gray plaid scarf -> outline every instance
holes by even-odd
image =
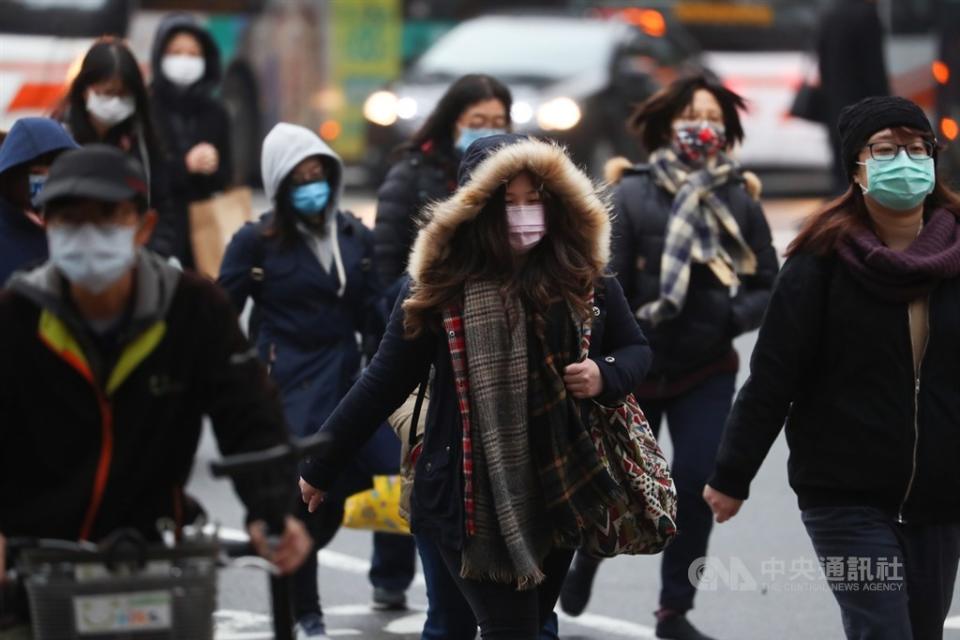
[[[737,169],[736,165],[724,155],[719,155],[717,165],[693,171],[680,161],[672,149],[664,148],[653,152],[649,158],[655,182],[674,196],[667,228],[664,248],[661,260],[660,298],[644,305],[637,312],[637,317],[656,325],[679,314],[683,307],[688,289],[692,262],[707,264],[722,282],[731,287],[740,283],[737,274],[755,274],[757,262],[755,254],[743,238],[738,224],[722,200],[715,195],[714,190],[729,181]],[[733,242],[724,246],[721,228]]]
[[[517,584],[518,589],[534,588],[545,578],[540,567],[552,544],[552,531],[530,448],[528,409],[528,371],[526,317],[520,300],[503,297],[498,284],[473,280],[465,285],[463,317],[470,394],[473,452],[476,533],[466,539],[462,555],[461,577]]]

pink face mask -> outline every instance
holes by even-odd
[[[527,251],[539,243],[546,233],[545,215],[542,203],[535,203],[526,205],[506,205],[506,211],[510,244],[514,251],[522,253]]]

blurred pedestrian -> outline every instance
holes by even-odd
[[[261,165],[265,192],[274,208],[255,223],[248,224],[237,233],[227,247],[218,282],[226,289],[239,312],[249,298],[253,299],[259,319],[255,346],[281,391],[288,426],[295,437],[311,434],[324,422],[358,375],[362,353],[355,334],[378,337],[382,333],[385,314],[378,309],[381,293],[373,263],[373,234],[358,219],[340,208],[343,186],[343,166],[339,157],[312,130],[281,122],[264,139]],[[326,637],[317,585],[317,561],[315,553],[295,576],[295,611],[300,629],[309,637]],[[343,518],[343,500],[353,491],[344,490],[317,515],[302,514],[320,550],[332,539]],[[395,470],[399,457],[399,441],[386,429],[388,453]],[[413,546],[408,549],[407,585],[413,579]],[[363,479],[369,487],[370,473]]]
[[[375,247],[378,270],[383,285],[388,288],[395,286],[406,270],[408,255],[416,233],[416,218],[428,203],[446,199],[456,190],[458,166],[464,150],[479,137],[507,132],[510,126],[511,94],[505,86],[493,77],[480,74],[470,74],[460,78],[450,86],[417,132],[399,150],[402,156],[390,170],[378,193],[375,233]]]
[[[36,198],[45,183],[49,167],[60,153],[78,146],[59,122],[48,118],[23,118],[16,121],[0,148],[0,285],[6,282],[13,272],[45,261],[48,255],[46,234]]]
[[[878,13],[877,0],[837,0],[821,15],[817,43],[817,52],[824,110],[833,156],[834,188],[838,194],[844,192],[848,186],[841,155],[841,143],[837,128],[837,120],[842,109],[868,96],[885,96],[890,94],[884,51],[884,32]]]
[[[220,51],[209,32],[188,14],[176,13],[165,18],[160,24],[155,35],[151,60],[152,70],[151,97],[153,114],[170,159],[171,172],[170,181],[180,206],[184,207],[193,202],[205,200],[229,186],[232,178],[230,139],[230,118],[222,103],[215,95],[221,79]],[[176,254],[185,266],[193,266],[193,260],[187,212],[183,210],[176,218]]]
[[[748,496],[749,485],[786,420],[790,483],[797,494],[803,521],[820,561],[842,565],[839,574],[825,565],[830,586],[840,606],[847,638],[941,639],[960,559],[960,431],[960,196],[937,179],[937,148],[934,131],[921,109],[903,98],[868,98],[845,109],[838,120],[849,190],[812,217],[791,245],[754,350],[750,375],[728,420],[715,471],[703,493],[720,523],[734,516]]]
[[[55,117],[62,120],[73,137],[81,145],[98,142],[116,146],[136,159],[144,168],[149,188],[149,206],[159,214],[157,227],[150,240],[149,248],[165,257],[175,256],[182,239],[177,237],[178,219],[185,214],[174,198],[169,179],[169,163],[161,145],[152,115],[146,86],[135,56],[121,40],[111,37],[103,37],[88,50],[64,100],[55,112]]]
[[[654,351],[653,367],[635,393],[655,433],[666,417],[674,449],[672,470],[678,493],[678,535],[663,552],[656,636],[681,640],[706,638],[685,617],[693,607],[697,588],[687,576],[692,562],[706,555],[712,524],[710,509],[701,498],[702,488],[712,468],[723,426],[732,401],[739,362],[732,341],[736,336],[759,327],[778,266],[769,228],[759,201],[760,180],[742,169],[727,153],[744,138],[738,112],[745,105],[740,97],[706,75],[680,79],[642,104],[629,122],[651,154],[648,163],[632,166],[622,159],[610,161],[608,178],[617,185],[614,195],[615,219],[612,266]],[[561,603],[566,611],[577,616],[587,605],[599,561],[579,553],[564,586]]]
[[[479,139],[468,148],[459,170],[459,190],[449,199],[431,206],[411,252],[410,275],[373,362],[321,429],[334,439],[329,455],[303,465],[301,487],[310,509],[319,506],[345,460],[435,367],[422,452],[417,459],[411,506],[411,526],[416,535],[430,540],[448,574],[470,605],[484,638],[536,639],[556,601],[574,549],[555,544],[563,518],[575,509],[602,506],[597,476],[584,475],[586,449],[569,450],[586,437],[581,412],[588,400],[616,404],[644,377],[651,353],[615,278],[605,276],[609,239],[609,213],[588,179],[559,147],[521,136],[499,135]],[[587,322],[593,330],[589,358],[578,362],[582,331]]]

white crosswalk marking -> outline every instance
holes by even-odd
[[[586,613],[574,618],[558,612],[561,622],[600,632],[606,637],[610,635],[641,639],[654,638],[654,630],[650,627],[611,617]],[[367,575],[370,568],[370,561],[327,549],[319,551],[319,561],[322,566],[331,569],[359,575]],[[384,631],[389,634],[404,635],[416,634],[422,629],[426,614],[419,610],[417,613],[394,619],[385,626]],[[361,616],[370,613],[369,604],[335,606],[324,609],[325,616]],[[218,626],[217,640],[261,640],[262,635],[235,633],[226,633],[222,635]],[[236,541],[246,539],[246,534],[240,530],[223,529],[219,532],[222,538]],[[353,629],[332,629],[327,633],[332,636],[353,635]],[[422,574],[417,574],[415,583],[423,586],[424,582]],[[421,608],[415,605],[410,608],[414,610]],[[269,624],[269,617],[260,616],[266,619]],[[259,614],[246,614],[254,617]]]

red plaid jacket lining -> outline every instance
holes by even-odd
[[[473,479],[473,463],[468,375],[462,306],[455,304],[447,307],[442,314],[444,328],[448,342],[462,426],[462,438],[465,525],[467,536],[473,536],[476,532],[474,490]]]

